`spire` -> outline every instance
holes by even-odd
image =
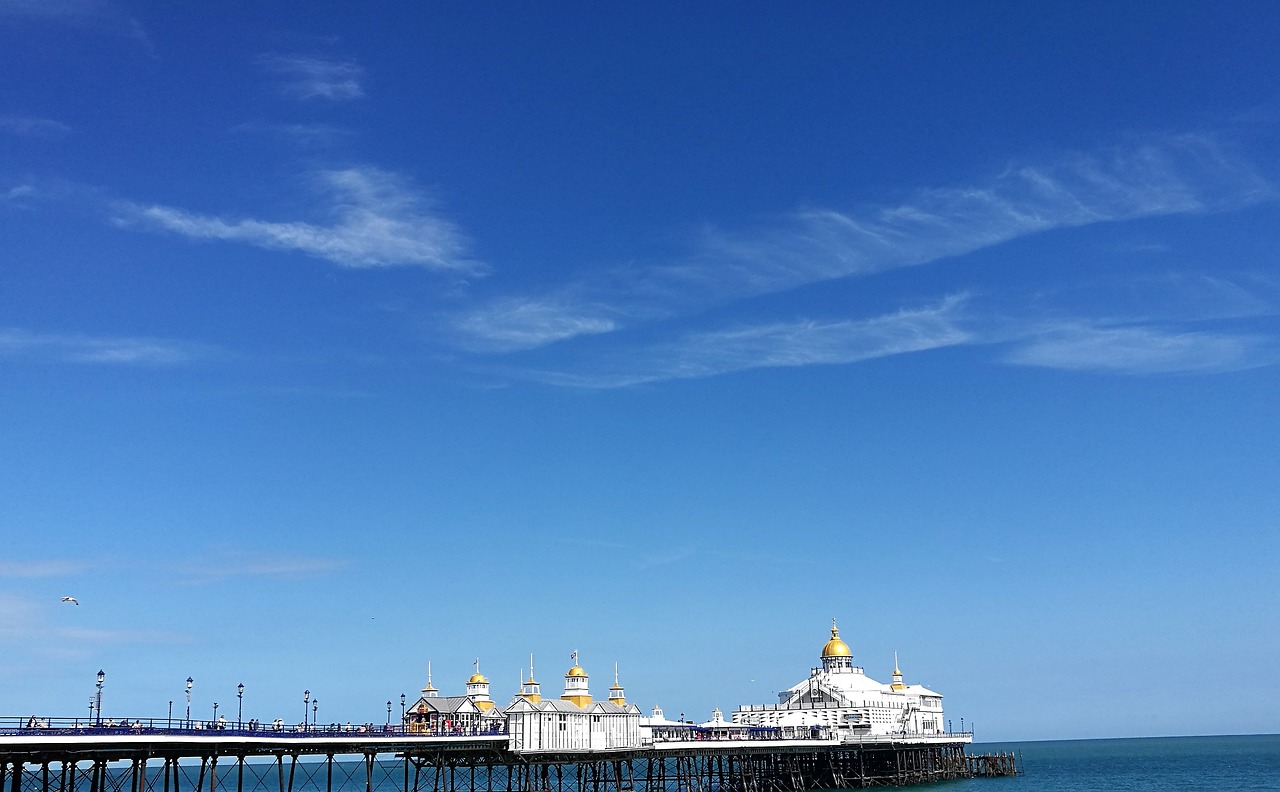
[[[624,688],[619,683],[618,663],[615,661],[614,685],[610,688],[608,701],[619,706],[625,706],[626,704]]]
[[[534,658],[532,652],[530,655],[530,673],[527,681],[523,681],[518,695],[531,703],[536,703],[542,700],[539,683],[536,682],[536,678],[534,674]]]
[[[894,665],[891,689],[895,691],[900,691],[905,690],[902,673],[899,666],[897,653],[895,649],[894,654]]]
[[[438,697],[438,692],[432,683],[432,671],[431,662],[429,659],[428,664],[428,679],[426,687],[421,690],[425,697],[432,698]]]

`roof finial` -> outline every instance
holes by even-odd
[[[901,675],[901,671],[899,669],[898,654],[896,650],[894,652],[894,675]]]
[[[616,687],[619,683],[618,664],[615,660],[615,685]]]
[[[428,664],[428,686],[432,685],[432,671],[431,662],[429,659]]]
[[[536,675],[534,671],[534,657],[533,653],[530,653],[530,672],[529,681],[532,682],[536,679]]]
[[[480,674],[479,664],[480,660],[477,656],[473,662],[475,669],[475,673]]]

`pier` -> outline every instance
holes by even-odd
[[[687,739],[658,741],[636,748],[584,751],[518,751],[503,731],[444,734],[418,734],[397,726],[299,730],[163,728],[138,719],[125,726],[0,726],[0,792],[450,792],[782,792],[912,785],[953,779],[1017,774],[1012,755],[971,756],[964,751],[970,735],[942,735],[927,738],[783,739],[765,732],[753,738],[716,739],[690,732]]]

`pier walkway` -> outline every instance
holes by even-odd
[[[906,785],[979,776],[1016,774],[1013,756],[974,756],[964,753],[972,734],[862,738],[819,736],[783,739],[776,730],[729,738],[690,731],[686,739],[660,741],[618,750],[513,751],[509,736],[501,731],[413,732],[394,726],[283,728],[168,728],[143,719],[108,726],[0,719],[0,792],[233,792],[350,792],[768,792]]]

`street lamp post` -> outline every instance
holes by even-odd
[[[96,705],[97,713],[96,715],[97,725],[101,726],[101,712],[102,690],[105,677],[104,671],[100,670],[97,675],[96,688],[97,688],[96,697]]]
[[[189,676],[186,681],[186,686],[185,690],[186,698],[186,709],[185,728],[190,728],[190,712],[191,692],[193,684],[193,678]]]
[[[310,692],[309,689],[304,691],[304,732],[307,728],[308,708],[310,700]]]
[[[388,728],[390,724],[390,716],[392,707],[392,703],[389,699],[387,702],[387,719],[386,724]]]
[[[402,693],[400,696],[400,703],[402,714],[401,723],[402,728],[405,721],[406,694]]]
[[[172,730],[172,714],[173,700],[169,700],[168,705],[168,709],[167,728]]]
[[[218,702],[213,702],[213,717],[212,724],[213,728],[217,729],[217,711],[219,706]]]
[[[314,729],[318,724],[318,697],[312,700],[312,725]]]
[[[88,714],[87,723],[92,726],[94,718],[93,719],[95,701],[94,698],[90,698],[88,705]]]
[[[242,728],[242,711],[244,686],[241,682],[237,687],[238,706],[237,723],[237,728],[238,730]]]

